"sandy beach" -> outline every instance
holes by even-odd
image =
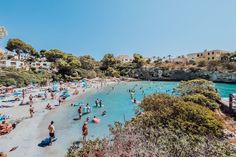
[[[61,157],[65,156],[67,149],[71,143],[79,138],[79,133],[77,138],[72,136],[69,136],[70,132],[68,131],[67,141],[62,138],[58,138],[57,142],[61,144],[53,144],[52,146],[44,147],[39,147],[38,144],[46,137],[48,137],[48,132],[47,128],[51,120],[54,120],[54,116],[59,114],[63,115],[63,111],[70,106],[70,104],[75,102],[75,101],[80,99],[83,95],[87,95],[98,90],[102,89],[100,81],[94,81],[91,87],[85,89],[79,88],[79,95],[72,95],[63,102],[61,106],[56,106],[56,108],[52,110],[46,110],[45,108],[48,103],[54,105],[58,104],[58,99],[53,100],[51,99],[43,100],[39,98],[34,98],[33,106],[35,111],[33,118],[29,118],[29,105],[21,106],[17,105],[11,108],[2,108],[1,113],[11,116],[9,121],[16,120],[22,120],[15,129],[8,134],[0,136],[0,152],[5,152],[11,157],[17,157],[21,156],[30,157],[35,156],[33,157],[45,156],[49,157],[52,156],[56,156]],[[67,128],[67,124],[57,124],[61,122],[57,122],[56,126],[62,130],[66,131]],[[117,81],[106,80],[105,86],[115,83]],[[9,153],[9,150],[14,147],[19,147],[15,150]],[[74,92],[75,89],[68,88],[70,94]],[[39,91],[37,88],[33,95],[37,95]],[[27,100],[30,93],[25,96]],[[60,134],[59,130],[57,133]],[[14,103],[19,103],[18,101]]]

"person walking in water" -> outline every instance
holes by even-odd
[[[55,123],[52,121],[51,121],[50,125],[48,127],[50,139],[50,141],[49,145],[52,145],[53,140],[55,137],[55,128],[53,124]]]
[[[99,99],[98,101],[98,97],[95,101],[96,108],[97,106],[98,108]]]
[[[29,111],[31,119],[33,117],[34,109],[32,105],[30,105]]]
[[[99,104],[101,108],[102,106],[102,100],[100,98]]]
[[[82,117],[82,106],[80,106],[78,110],[79,115],[79,119],[83,118]]]
[[[84,142],[86,142],[86,138],[88,134],[88,128],[87,123],[86,121],[82,127],[83,143]]]

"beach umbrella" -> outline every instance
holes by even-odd
[[[57,89],[58,87],[58,85],[53,85],[52,87],[53,89]]]
[[[18,96],[22,95],[22,92],[17,92],[13,93],[13,96]]]

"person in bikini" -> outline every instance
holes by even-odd
[[[82,117],[82,106],[80,106],[78,110],[79,115],[79,119],[83,118]]]
[[[29,111],[31,119],[33,117],[34,109],[32,105],[30,105]]]

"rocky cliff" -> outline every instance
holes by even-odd
[[[169,68],[149,67],[142,67],[144,68],[137,69],[129,73],[131,74],[128,74],[132,77],[144,80],[154,80],[152,81],[159,80],[177,81],[193,79],[198,78],[202,78],[216,82],[236,83],[236,74],[227,72],[211,71],[209,71],[201,69],[179,69]]]

